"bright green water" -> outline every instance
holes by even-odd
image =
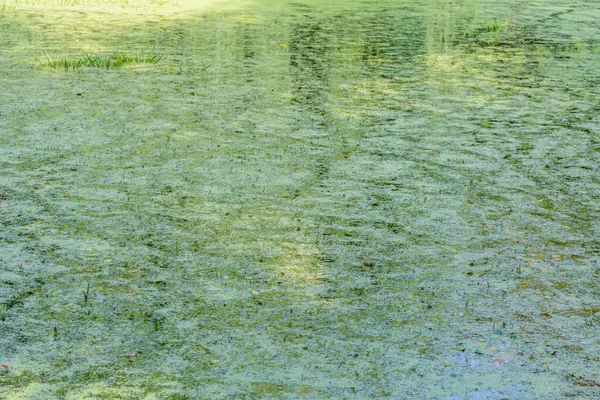
[[[0,397],[11,399],[262,399],[268,398],[399,399],[536,399],[595,398],[600,395],[598,327],[600,323],[600,167],[600,8],[591,1],[423,1],[262,1],[222,5],[174,14],[155,2],[97,8],[102,2],[21,2],[0,7],[0,365]],[[78,59],[88,54],[152,52],[166,55],[158,64],[121,69],[54,70],[40,65],[35,57]]]

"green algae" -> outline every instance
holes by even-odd
[[[11,399],[148,398],[396,398],[597,398],[599,377],[589,367],[598,360],[598,158],[598,29],[591,18],[600,11],[586,3],[462,1],[378,3],[257,1],[240,4],[212,3],[199,11],[154,1],[132,7],[102,2],[17,2],[1,9],[0,94],[0,362],[9,368],[0,373],[0,396]],[[128,69],[51,71],[34,60],[44,50],[53,55],[152,51],[167,55],[159,64]]]

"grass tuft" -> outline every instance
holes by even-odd
[[[54,69],[78,69],[84,67],[88,67],[106,69],[115,69],[137,64],[157,64],[165,55],[159,54],[153,50],[148,54],[138,52],[134,55],[130,55],[126,53],[120,53],[116,52],[109,55],[93,55],[86,53],[84,57],[71,60],[65,57],[58,59],[53,59],[47,51],[44,56],[36,57],[36,61],[43,67],[48,67]]]
[[[506,30],[507,28],[507,24],[498,22],[497,20],[493,20],[485,22],[480,29],[485,32],[502,32]]]

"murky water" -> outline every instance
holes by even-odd
[[[587,1],[262,1],[186,3],[184,8],[158,2],[7,2],[0,10],[0,359],[0,395],[12,399],[81,398],[244,398],[533,399],[596,398],[600,393],[598,328],[600,236],[600,110],[600,7]],[[114,53],[162,54],[161,62],[116,69],[43,67],[37,59],[77,61],[89,54],[105,57]]]

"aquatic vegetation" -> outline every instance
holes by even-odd
[[[161,1],[133,0],[124,12],[125,1],[80,0],[53,6],[46,0],[19,0],[15,10],[2,13],[0,43],[0,312],[0,398],[137,398],[415,398],[544,398],[600,398],[599,379],[589,367],[600,358],[597,333],[600,322],[599,164],[597,68],[600,6],[586,0],[519,2],[504,0],[392,0],[383,2],[254,0],[225,2],[189,1],[186,11],[166,9]],[[138,57],[132,50],[154,48]]]
[[[500,22],[494,19],[483,23],[481,29],[482,31],[489,32],[502,32],[507,30],[510,26],[508,23],[504,22]]]
[[[89,67],[105,69],[111,69],[120,68],[133,65],[142,64],[156,64],[165,56],[162,54],[157,54],[154,50],[146,54],[139,52],[133,55],[117,52],[107,55],[96,55],[86,54],[82,57],[74,59],[69,59],[65,57],[57,59],[52,58],[46,51],[45,56],[36,57],[36,61],[42,66],[54,69],[78,69],[84,67]]]

